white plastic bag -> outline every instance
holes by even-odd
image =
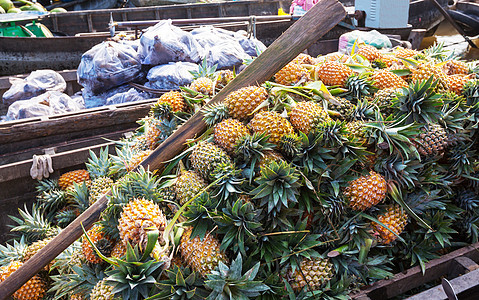
[[[198,71],[198,65],[192,63],[184,62],[178,62],[174,63],[169,63],[164,65],[160,65],[155,67],[150,70],[147,76],[148,82],[144,85],[150,88],[159,89],[177,89],[181,86],[185,86],[189,84],[193,81],[193,76],[189,71]]]
[[[78,83],[83,86],[89,94],[98,94],[117,86],[139,79],[141,76],[141,63],[138,53],[129,45],[108,41],[97,45],[83,54],[77,73]]]
[[[142,64],[154,66],[178,61],[197,63],[201,61],[203,49],[201,45],[196,40],[191,33],[184,31],[178,27],[172,25],[170,20],[163,20],[154,26],[147,29],[140,39],[140,45],[138,52],[142,58]]]
[[[15,102],[9,106],[6,118],[7,121],[12,120],[16,120],[25,118],[34,117],[64,113],[79,110],[83,108],[79,104],[79,103],[73,100],[67,95],[58,91],[49,91],[27,100],[20,100]]]
[[[63,92],[66,88],[66,83],[63,77],[58,73],[52,70],[38,70],[33,72],[24,79],[16,78],[10,78],[10,83],[13,85],[2,96],[4,104],[8,105],[18,100],[26,100],[46,92],[47,91],[58,91]]]
[[[338,52],[350,54],[353,46],[355,42],[359,43],[363,43],[374,46],[379,49],[384,48],[391,48],[392,44],[388,37],[382,34],[375,30],[369,31],[363,31],[355,30],[341,35],[339,39]]]

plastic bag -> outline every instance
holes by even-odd
[[[106,99],[106,105],[110,105],[129,102],[133,102],[148,99],[152,97],[149,94],[149,93],[137,91],[135,88],[131,88],[125,92],[121,93],[117,93],[110,97]]]
[[[248,55],[253,56],[258,56],[258,54],[262,53],[267,47],[260,41],[255,38],[248,38],[240,31],[239,31],[235,33],[235,37],[243,49]]]
[[[391,48],[392,46],[391,42],[387,36],[382,34],[375,30],[369,31],[363,31],[355,30],[341,35],[339,39],[338,52],[345,53],[349,54],[350,53],[355,42],[368,44],[373,46],[379,49],[384,48]]]
[[[141,64],[139,56],[135,50],[131,46],[108,41],[97,45],[83,54],[77,73],[78,82],[85,88],[88,93],[97,94],[117,86],[139,79],[141,76]]]
[[[16,120],[25,118],[43,116],[64,113],[79,110],[83,108],[77,102],[73,100],[67,95],[58,91],[49,91],[27,100],[23,100],[17,101],[10,105],[6,116],[6,120]]]
[[[181,61],[197,63],[201,61],[203,49],[193,36],[192,34],[172,25],[170,20],[164,20],[154,26],[147,29],[140,39],[140,45],[138,52],[142,58],[142,64],[154,66],[171,62]]]
[[[213,47],[219,43],[232,42],[238,41],[235,36],[234,32],[218,28],[214,28],[214,27],[210,25],[205,25],[207,26],[202,26],[198,28],[191,31],[191,33],[201,46],[207,50],[208,48]]]
[[[112,97],[117,94],[127,92],[130,88],[131,87],[127,84],[117,87],[115,87],[102,93],[96,95],[88,92],[88,91],[84,89],[82,90],[82,94],[86,108],[91,108],[98,107],[106,105],[107,101],[108,98]]]
[[[157,66],[151,69],[150,70],[147,76],[148,82],[144,85],[150,88],[159,89],[177,89],[181,86],[185,86],[189,84],[193,81],[193,76],[189,71],[198,71],[198,65],[192,63],[184,62],[176,62]]]
[[[10,82],[12,85],[9,90],[6,91],[3,96],[3,102],[8,105],[18,100],[26,100],[46,92],[47,91],[58,91],[63,92],[66,88],[66,83],[63,77],[58,73],[52,70],[38,70],[33,72],[24,79],[16,78],[10,78]]]
[[[224,43],[220,43],[213,47],[209,48],[205,56],[205,58],[209,66],[217,65],[217,69],[229,69],[241,66],[244,60],[252,58],[246,53],[238,42],[226,42]]]

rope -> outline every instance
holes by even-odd
[[[48,178],[50,174],[54,172],[52,165],[52,160],[50,154],[45,154],[43,155],[33,155],[33,159],[32,157],[33,162],[32,166],[30,170],[30,174],[33,179],[41,180],[44,178]]]

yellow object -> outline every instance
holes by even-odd
[[[284,12],[283,8],[279,8],[278,11],[278,15],[290,15],[288,13]]]

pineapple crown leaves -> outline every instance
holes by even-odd
[[[358,100],[350,116],[349,115],[349,119],[354,120],[360,120],[364,121],[371,120],[375,120],[375,118],[379,109],[375,104],[370,103],[370,97],[366,97]]]
[[[409,160],[409,155],[412,154],[417,158],[421,157],[417,151],[411,141],[416,135],[420,133],[419,126],[412,124],[406,124],[406,117],[401,118],[394,120],[392,116],[388,116],[385,120],[381,114],[377,113],[376,121],[363,123],[366,130],[366,135],[369,139],[374,141],[378,149],[389,150],[389,154],[395,153]]]
[[[190,203],[185,207],[189,208],[183,212],[183,216],[187,219],[186,225],[191,225],[193,228],[190,239],[198,236],[202,239],[208,231],[210,231],[214,228],[215,224],[211,217],[217,209],[219,205],[218,199],[214,197],[210,197],[209,193],[203,192],[196,198]]]
[[[69,295],[73,292],[77,294],[80,294],[85,297],[89,297],[90,292],[97,282],[103,279],[105,275],[101,266],[97,265],[90,266],[89,264],[84,264],[80,266],[76,265],[71,267],[71,273],[49,276],[53,281],[52,286],[49,291],[49,293],[54,293],[55,299],[64,299],[62,298]]]
[[[475,80],[470,80],[465,83],[463,90],[463,95],[464,95],[466,99],[466,103],[468,106],[472,106],[476,105],[479,101],[479,79],[473,79]]]
[[[250,193],[254,195],[253,199],[260,199],[260,207],[267,205],[267,214],[271,213],[272,211],[279,212],[283,206],[288,207],[288,202],[297,202],[296,195],[299,195],[300,180],[299,182],[300,177],[295,168],[283,161],[279,162],[273,162],[268,166],[264,166],[261,170],[261,176],[255,182],[259,185]]]
[[[88,163],[85,164],[89,173],[93,180],[94,179],[103,176],[107,176],[109,172],[110,164],[109,157],[109,150],[108,145],[107,147],[100,149],[100,152],[98,157],[92,150],[89,151],[90,155],[89,160],[88,158]]]
[[[237,140],[234,151],[236,156],[240,162],[240,167],[245,167],[242,169],[247,169],[249,180],[251,182],[254,174],[254,170],[256,165],[260,159],[264,156],[265,151],[273,150],[276,146],[273,144],[268,142],[270,136],[265,133],[253,133],[252,135],[248,134],[242,136]]]
[[[166,273],[167,279],[159,281],[156,285],[161,289],[159,293],[149,298],[152,300],[185,300],[189,299],[196,300],[201,300],[206,298],[209,293],[204,288],[204,282],[198,274],[188,268],[179,268],[176,264],[173,267],[165,271]]]
[[[476,150],[474,148],[474,143],[461,142],[456,146],[451,149],[448,153],[448,161],[450,165],[449,171],[453,172],[457,177],[463,176],[470,179],[472,173],[474,173],[477,156]]]
[[[150,109],[149,114],[152,118],[162,120],[160,119],[166,120],[170,120],[173,116],[172,108],[171,104],[167,102],[163,102],[163,103],[158,102],[154,104],[153,104]]]
[[[207,276],[207,280],[205,281],[205,285],[212,290],[211,294],[206,298],[207,300],[224,299],[246,300],[258,296],[262,293],[270,290],[269,286],[268,286],[261,281],[254,281],[257,275],[260,267],[260,261],[243,274],[243,260],[241,254],[238,254],[237,258],[233,260],[230,267],[229,267],[220,261],[218,269]]]
[[[193,77],[193,79],[197,79],[202,77],[206,77],[211,79],[215,79],[214,77],[214,73],[215,73],[217,68],[217,64],[213,65],[214,66],[209,66],[208,61],[206,56],[202,59],[202,64],[198,66],[198,71],[189,71]]]
[[[62,190],[58,189],[55,188],[48,191],[43,192],[39,195],[37,197],[37,202],[39,203],[39,207],[44,210],[48,212],[55,211],[59,209],[61,207],[66,204],[67,200],[67,192]]]
[[[293,163],[306,173],[310,173],[314,172],[319,174],[323,172],[327,167],[326,161],[330,160],[334,160],[334,156],[332,156],[332,150],[322,147],[321,146],[320,141],[322,137],[317,131],[312,131],[307,135],[302,132],[299,132],[300,142],[301,140],[301,146],[297,154],[293,158]]]
[[[346,82],[346,86],[350,93],[354,98],[361,99],[362,97],[371,95],[378,90],[373,84],[373,83],[369,78],[370,73],[361,73],[359,74],[354,74],[348,77]]]
[[[404,234],[405,240],[408,242],[406,246],[401,244],[400,250],[405,259],[410,259],[411,261],[410,266],[417,265],[418,263],[424,276],[426,268],[425,264],[430,260],[435,259],[439,257],[436,253],[437,249],[437,243],[432,239],[425,239],[423,235],[416,233],[411,234],[405,230]]]
[[[228,162],[221,162],[217,164],[212,172],[211,176],[216,182],[214,186],[215,193],[214,197],[219,197],[220,201],[225,200],[232,194],[239,194],[243,192],[238,188],[243,184],[245,179],[241,177],[241,171],[235,168],[234,163]]]
[[[157,282],[156,278],[158,278],[162,271],[163,261],[159,261],[150,257],[153,251],[158,246],[159,230],[149,230],[147,233],[147,246],[141,251],[138,244],[133,248],[129,242],[126,246],[126,253],[125,260],[118,258],[109,258],[105,257],[92,241],[88,235],[82,224],[83,231],[87,240],[98,256],[111,265],[113,269],[107,272],[106,282],[114,287],[112,292],[115,296],[119,296],[123,299],[138,299],[140,295],[144,298],[148,298],[150,292]]]
[[[279,148],[283,154],[287,156],[288,157],[293,157],[299,152],[301,144],[301,138],[295,133],[289,133],[282,136],[279,142]]]
[[[203,108],[203,119],[207,125],[207,126],[211,127],[215,125],[228,118],[229,118],[229,114],[228,107],[223,103],[217,103],[219,104],[209,105],[207,107]]]
[[[429,210],[423,216],[425,221],[429,224],[431,228],[423,228],[419,229],[419,232],[424,234],[425,239],[429,239],[436,240],[440,245],[442,249],[447,245],[451,245],[452,236],[450,235],[458,232],[452,228],[453,220],[447,217],[445,211],[437,211]]]
[[[55,216],[55,220],[58,226],[62,228],[64,228],[70,224],[77,216],[77,212],[73,209],[65,209],[67,210],[59,211]]]
[[[64,274],[68,274],[73,272],[73,268],[76,264],[73,263],[73,259],[76,254],[81,253],[82,249],[82,243],[78,240],[74,242],[61,253],[57,256],[52,265],[51,269],[57,269],[59,273]]]
[[[397,115],[407,115],[406,121],[408,124],[415,122],[427,124],[430,123],[436,123],[443,117],[442,107],[444,104],[441,95],[436,93],[434,90],[438,83],[439,82],[435,81],[432,75],[427,81],[417,81],[413,83],[410,83],[409,87],[403,88],[402,94],[398,94],[393,100],[393,105],[397,110]]]
[[[319,124],[316,130],[320,133],[321,138],[320,141],[320,145],[325,148],[328,148],[337,153],[342,157],[350,156],[355,157],[359,156],[364,153],[364,148],[360,147],[359,143],[355,140],[353,136],[350,136],[348,131],[346,127],[346,123],[341,121],[329,121],[323,122]]]
[[[454,56],[454,51],[451,51],[444,49],[444,43],[434,43],[433,45],[423,50],[422,52],[425,56],[436,60],[437,61],[443,62],[453,58]],[[450,52],[449,54],[446,52]]]
[[[422,164],[417,160],[405,160],[397,154],[382,157],[377,160],[375,164],[375,169],[378,173],[382,174],[387,182],[392,182],[396,184],[402,188],[413,188],[418,181],[417,174],[419,173],[418,169],[422,168]]]
[[[239,251],[242,255],[246,255],[246,245],[256,242],[258,232],[261,228],[262,224],[255,221],[260,217],[261,210],[255,209],[252,203],[238,198],[233,204],[228,203],[225,208],[223,208],[222,213],[216,213],[213,218],[218,226],[218,233],[224,234],[223,241],[222,239],[220,250],[226,250],[230,245],[235,253]]]
[[[459,229],[460,233],[464,233],[467,236],[471,243],[477,243],[479,239],[479,216],[473,215],[466,215],[461,219],[457,225]]]
[[[49,192],[50,190],[59,189],[58,180],[48,179],[44,179],[42,180],[38,180],[37,184],[35,188],[38,194],[39,193],[40,194],[44,192]]]
[[[462,189],[458,191],[457,190],[455,201],[458,206],[466,211],[466,212],[474,214],[477,208],[478,210],[479,206],[479,196],[471,190],[466,190]]]
[[[155,147],[161,143],[165,140],[176,130],[178,126],[178,122],[176,118],[172,118],[171,120],[165,119],[155,122],[154,122],[149,126],[154,126],[159,132],[155,139],[156,141],[153,147]]]
[[[76,208],[82,213],[88,209],[89,205],[90,205],[89,200],[90,195],[88,187],[85,182],[78,184],[75,182],[73,182],[73,189],[68,190],[68,192],[67,192],[72,199],[73,201],[73,206]]]
[[[21,217],[9,216],[18,225],[9,225],[12,229],[10,230],[14,233],[18,233],[24,235],[27,243],[31,243],[42,239],[55,234],[57,230],[46,220],[41,210],[33,203],[32,209],[30,214],[25,204],[24,210],[18,209],[20,216]]]
[[[13,244],[11,245],[7,243],[6,242],[4,246],[0,244],[0,266],[3,266],[8,264],[13,260],[18,261],[22,260],[24,252],[27,248],[27,244],[25,242],[25,237],[23,234],[20,239],[16,240],[18,239],[13,240]]]
[[[144,198],[147,200],[151,200],[156,203],[159,199],[158,190],[160,179],[150,171],[145,169],[141,166],[134,172],[128,173],[124,179],[117,182],[112,189],[111,203],[115,204],[126,205],[131,198]]]

